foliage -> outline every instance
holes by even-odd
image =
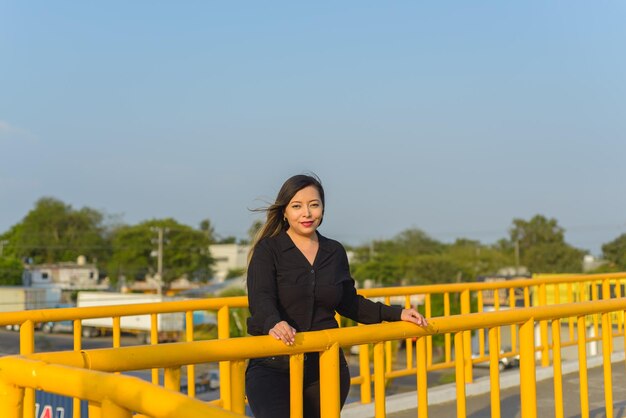
[[[22,259],[28,259],[35,263],[48,263],[64,261],[75,261],[79,255],[85,255],[88,259],[97,260],[107,260],[110,255],[110,247],[103,222],[104,217],[101,212],[87,207],[77,210],[55,198],[45,197],[37,201],[34,208],[29,212],[19,224],[15,225],[0,238],[7,241],[5,255],[10,255]]]
[[[607,260],[613,264],[617,269],[622,271],[626,269],[626,234],[622,234],[612,241],[607,243],[602,246],[603,258]]]
[[[237,268],[233,269],[229,269],[225,278],[226,279],[230,279],[240,277],[244,275],[246,271],[246,269],[244,268]]]
[[[566,243],[564,239],[564,229],[559,226],[556,219],[548,219],[542,215],[536,215],[529,221],[514,218],[512,227],[509,232],[511,245],[518,243],[522,264],[528,267],[531,272],[540,273],[576,273],[582,271],[582,258],[585,252]]]
[[[534,246],[527,250],[523,259],[525,264],[531,272],[542,273],[578,273],[582,272],[582,262],[585,252],[570,246],[564,243],[542,243]]]
[[[23,265],[21,261],[17,258],[13,257],[0,257],[0,286],[7,286],[22,285],[22,281]]]
[[[397,283],[403,278],[403,272],[402,268],[393,256],[387,256],[379,255],[363,263],[355,263],[352,269],[355,278],[360,281],[367,279],[373,280],[382,285],[392,285]]]
[[[538,244],[564,243],[564,229],[559,226],[556,219],[548,219],[542,215],[537,214],[529,222],[519,218],[513,219],[513,225],[509,231],[511,243],[519,242],[520,251],[524,251],[529,249]]]
[[[209,219],[205,219],[201,221],[199,226],[201,231],[204,233],[210,245],[216,242],[216,240],[215,236],[216,236],[214,227]]]
[[[412,283],[430,282],[425,277],[433,273],[440,277],[448,273],[450,264],[447,260],[437,258],[445,249],[445,245],[431,238],[424,232],[418,229],[408,229],[390,240],[374,241],[369,245],[355,248],[355,261],[353,269],[353,276],[360,281],[367,279],[373,280],[380,285],[397,285],[403,280]],[[437,270],[437,267],[443,267],[448,269],[448,271]],[[420,258],[431,254],[432,258]]]
[[[109,265],[109,275],[114,281],[122,275],[131,280],[142,278],[147,274],[155,275],[157,271],[157,264],[156,251],[158,243],[156,242],[157,234],[155,228],[163,228],[165,232],[163,247],[163,282],[168,283],[175,279],[184,275],[196,280],[206,280],[211,277],[210,267],[213,261],[208,250],[209,240],[206,231],[196,230],[190,227],[179,223],[172,218],[150,220],[137,225],[120,227],[113,232],[112,237],[113,256]]]
[[[427,254],[412,258],[406,263],[405,276],[410,284],[414,284],[447,283],[458,277],[464,277],[463,267],[448,254]]]
[[[447,245],[435,240],[419,229],[410,229],[400,233],[390,241],[375,241],[369,245],[355,248],[355,260],[353,270],[354,277],[360,281],[370,279],[381,285],[445,283],[463,278],[467,280],[498,266],[506,260],[498,251],[481,246],[477,241],[459,240],[454,245]]]

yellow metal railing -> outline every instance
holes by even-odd
[[[89,418],[131,418],[135,412],[145,417],[160,418],[178,418],[201,417],[230,418],[245,416],[211,406],[205,403],[157,386],[133,377],[112,374],[61,365],[50,364],[17,356],[0,358],[0,415],[4,418],[20,418],[24,416],[34,414],[33,406],[24,403],[24,388],[35,388],[52,393],[83,399],[89,401]]]
[[[465,283],[371,289],[363,289],[358,292],[369,298],[380,298],[387,303],[400,303],[408,307],[415,303],[416,295],[423,300],[419,308],[429,318],[433,318],[433,307],[441,302],[444,317],[456,314],[464,315],[489,309],[500,312],[521,306],[525,307],[605,299],[622,296],[626,272],[597,275],[549,275],[498,282]],[[217,312],[218,338],[223,340],[229,338],[229,309],[247,307],[247,297],[234,297],[184,301],[85,308],[66,308],[6,313],[0,313],[0,325],[20,324],[20,353],[26,355],[34,352],[35,323],[74,320],[74,350],[78,352],[82,349],[81,320],[92,318],[113,318],[113,348],[121,345],[120,317],[135,315],[151,315],[152,345],[157,346],[158,315],[162,313],[184,312],[187,320],[186,341],[193,342],[193,311],[210,310]],[[462,354],[465,382],[473,382],[472,364],[489,360],[489,355],[486,350],[486,335],[489,341],[494,337],[502,347],[503,333],[506,327],[510,340],[503,357],[519,355],[519,324],[511,324],[500,328],[491,335],[486,327],[464,331],[459,337],[444,332],[440,357],[436,355],[432,335],[427,335],[423,344],[426,371],[446,369],[455,370],[459,366],[452,358]],[[392,362],[392,343],[386,340],[382,348],[384,354],[382,366],[387,380],[418,373],[418,365],[414,363],[415,350],[420,350],[413,338],[406,338],[405,367],[394,370]],[[373,380],[370,365],[369,345],[362,345],[360,352],[360,374],[352,378],[352,384],[360,385],[361,403],[372,402],[371,384]],[[549,366],[548,321],[542,321],[539,326],[540,330],[536,348],[541,354],[541,366]],[[574,331],[578,320],[574,318],[567,318],[568,337],[560,344],[577,348],[580,338]],[[586,336],[587,341],[600,341],[600,316],[596,314],[584,318],[585,323],[592,328],[593,337]],[[231,384],[231,366],[226,359],[219,363],[221,387],[228,388]],[[624,335],[623,312],[609,315],[608,322],[618,326],[611,329],[613,337]],[[189,396],[196,397],[194,364],[190,364],[186,367]],[[220,390],[219,406],[232,404],[229,390]],[[453,338],[463,338],[463,353],[453,351]],[[34,391],[26,389],[25,403],[34,404]],[[163,366],[155,365],[152,374],[152,383],[158,383],[158,369]],[[476,355],[472,358],[472,331],[478,344]]]
[[[432,318],[428,327],[424,329],[408,323],[390,323],[303,333],[297,334],[294,346],[287,346],[269,336],[236,338],[232,339],[91,350],[33,354],[26,356],[32,363],[64,365],[51,367],[52,371],[40,381],[24,383],[17,376],[32,373],[33,365],[14,365],[12,369],[4,369],[4,362],[0,362],[0,380],[6,381],[5,375],[22,386],[49,388],[42,381],[54,381],[68,369],[83,368],[105,372],[140,370],[158,367],[166,368],[165,386],[175,390],[180,387],[180,368],[185,365],[207,362],[229,361],[232,378],[228,388],[230,403],[224,403],[223,408],[241,414],[245,408],[244,387],[244,367],[246,359],[274,355],[289,355],[291,368],[291,417],[302,417],[302,393],[303,353],[320,352],[320,379],[322,416],[330,418],[339,417],[338,354],[339,347],[361,344],[374,344],[374,397],[376,417],[386,417],[384,346],[387,341],[416,337],[417,341],[416,383],[419,418],[428,418],[428,392],[426,346],[427,338],[439,334],[449,334],[453,337],[455,354],[454,362],[457,396],[457,417],[466,417],[465,372],[466,366],[464,333],[486,327],[492,347],[489,355],[492,409],[492,418],[500,417],[499,360],[497,330],[501,326],[519,325],[520,345],[520,391],[521,417],[535,418],[537,414],[535,369],[536,363],[535,329],[543,321],[550,322],[555,330],[550,347],[554,357],[554,404],[557,417],[563,417],[562,376],[560,365],[561,342],[559,321],[570,318],[575,319],[578,336],[578,350],[581,417],[589,417],[587,362],[587,330],[591,325],[585,320],[588,315],[601,315],[601,320],[605,402],[606,416],[613,416],[611,369],[612,330],[609,319],[612,313],[626,311],[626,298],[592,301],[445,317]],[[101,406],[107,390],[115,390],[109,386],[102,390],[95,386],[89,386],[90,396],[100,399]],[[87,396],[86,391],[65,389],[69,396]],[[70,381],[70,385],[80,386],[81,381]],[[131,410],[138,406],[134,404],[124,407]],[[18,395],[14,390],[12,405]],[[0,398],[0,403],[7,402],[6,398]]]

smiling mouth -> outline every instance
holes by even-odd
[[[312,221],[309,221],[305,222],[301,222],[302,225],[306,227],[308,227],[312,226],[314,222]]]

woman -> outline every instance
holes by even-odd
[[[253,244],[249,261],[247,281],[250,315],[247,332],[252,335],[270,335],[288,345],[293,345],[296,332],[312,331],[338,327],[335,317],[335,311],[362,324],[404,320],[423,326],[427,325],[426,319],[414,309],[404,309],[370,301],[357,294],[353,280],[350,275],[346,252],[340,243],[322,236],[317,230],[323,220],[325,204],[324,191],[318,178],[307,175],[297,175],[288,179],[281,188],[274,204],[266,209],[267,219]],[[277,418],[289,416],[289,356],[277,356],[250,360],[246,373],[246,392],[250,406],[256,418]],[[304,417],[309,418],[319,417],[319,357],[317,353],[306,353],[304,369]],[[349,392],[350,376],[344,354],[340,351],[340,398],[342,407]]]

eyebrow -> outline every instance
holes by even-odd
[[[320,199],[314,199],[310,201],[309,202],[309,203],[318,202],[320,202]],[[290,204],[299,203],[301,204],[303,202],[299,201],[293,201],[291,202],[290,203]]]

